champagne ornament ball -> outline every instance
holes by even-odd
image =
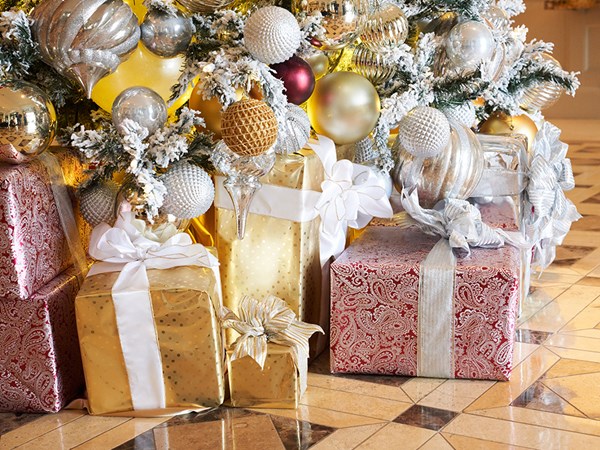
[[[379,6],[371,13],[360,35],[361,41],[367,48],[374,52],[379,52],[392,49],[405,41],[408,35],[409,27],[408,21],[404,13],[400,7],[393,3],[386,3]]]
[[[129,119],[146,128],[150,136],[166,123],[167,117],[167,108],[165,103],[161,96],[149,88],[139,86],[135,86],[124,91],[115,99],[112,110],[112,119],[113,123],[119,132],[125,134],[127,127],[125,119]]]
[[[271,148],[275,143],[277,139],[278,122],[272,109],[264,102],[252,99],[245,99],[236,102],[229,106],[222,115],[222,139],[230,150],[240,156],[254,156],[262,154]]]
[[[391,78],[394,74],[396,69],[396,65],[390,62],[390,59],[379,53],[375,52],[368,48],[363,44],[359,44],[355,49],[352,56],[352,63],[354,66],[356,72],[366,78],[375,85],[383,84]]]
[[[511,134],[519,134],[524,135],[527,139],[527,149],[528,153],[531,153],[535,137],[538,131],[536,124],[530,117],[525,114],[517,116],[510,116],[504,113],[499,112],[495,112],[485,121],[479,126],[479,133],[484,134],[498,135]]]
[[[524,88],[520,101],[520,105],[523,109],[537,111],[546,109],[554,105],[559,99],[563,92],[563,88],[557,84],[549,81],[545,81],[538,84]],[[559,62],[549,54],[544,53],[540,57],[542,61],[546,62],[555,68],[561,69],[561,66]]]
[[[210,207],[214,199],[214,186],[210,177],[202,168],[184,161],[172,165],[161,179],[167,191],[163,201],[162,211],[172,215],[180,219],[191,219],[199,216],[205,213]]]
[[[493,35],[489,28],[483,23],[475,21],[467,21],[459,23],[452,28],[447,38],[445,48],[448,57],[455,67],[466,70],[473,70],[485,60],[490,60],[494,54],[496,47],[496,43]]]
[[[329,59],[326,54],[322,51],[315,49],[313,53],[309,57],[304,58],[311,68],[314,74],[316,81],[328,73],[329,65]]]
[[[81,191],[80,198],[80,211],[82,216],[86,222],[95,227],[101,223],[105,223],[112,225],[116,217],[116,201],[119,190],[119,186],[112,181],[104,181],[91,186]]]
[[[141,31],[141,41],[151,52],[161,57],[173,57],[177,55],[185,53],[192,39],[195,29],[191,18],[185,16],[178,10],[174,13],[156,9],[151,9],[146,15],[140,27]]]
[[[252,13],[245,23],[244,30],[244,43],[248,51],[258,60],[266,64],[276,64],[284,62],[293,56],[300,45],[301,37],[301,32],[297,21],[293,14],[283,8],[274,6],[268,6],[259,9]]]
[[[416,107],[409,112],[400,122],[397,140],[404,150],[418,158],[427,158],[434,157],[447,147],[450,139],[450,125],[447,118],[440,110],[430,107]]]

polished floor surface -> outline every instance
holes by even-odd
[[[328,363],[326,354],[311,366],[308,389],[298,410],[250,410],[222,408],[205,413],[162,419],[92,417],[79,410],[66,410],[54,415],[26,415],[0,414],[0,448],[41,449],[235,449],[239,450],[302,449],[492,449],[600,449],[600,122],[556,122],[564,131],[563,136],[571,145],[570,154],[578,186],[568,194],[584,217],[574,225],[554,264],[538,279],[534,280],[532,294],[524,306],[516,337],[515,368],[510,382],[477,381],[365,376],[338,377],[327,374]]]

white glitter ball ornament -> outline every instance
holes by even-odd
[[[445,114],[448,119],[453,120],[457,122],[470,128],[475,124],[476,118],[476,113],[474,105],[470,102],[467,102],[460,105],[443,109],[443,113]]]
[[[95,227],[101,223],[105,223],[112,225],[115,219],[115,204],[119,188],[117,184],[110,181],[97,184],[83,190],[80,195],[80,211],[82,216],[86,222]]]
[[[406,151],[416,157],[429,158],[437,155],[448,145],[450,138],[450,125],[448,120],[442,112],[434,108],[428,107],[416,107],[410,111],[400,123],[398,135],[399,142]]]
[[[372,161],[377,158],[379,154],[371,138],[367,136],[354,144],[355,148],[355,152],[354,156],[353,161],[358,164],[364,164],[368,162]]]
[[[187,162],[181,162],[172,166],[162,177],[162,182],[167,190],[162,207],[163,212],[174,216],[180,219],[191,219],[199,216],[205,213],[211,205],[214,199],[214,186],[210,177],[202,168]]]
[[[267,6],[259,9],[252,13],[246,22],[244,29],[244,43],[249,52],[257,59],[266,64],[275,64],[284,62],[293,56],[300,45],[301,37],[301,33],[300,28],[296,19],[292,13],[283,8],[274,6]]]
[[[303,148],[310,138],[311,125],[307,114],[302,108],[294,104],[288,103],[285,121],[285,133],[278,133],[276,148],[276,153],[285,154],[293,153]]]

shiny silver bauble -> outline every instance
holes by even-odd
[[[492,32],[485,24],[475,21],[468,21],[457,24],[453,27],[448,35],[445,47],[447,56],[456,68],[467,70],[473,70],[484,61],[492,58],[496,45]]]
[[[173,14],[156,9],[149,10],[140,26],[141,32],[141,42],[153,53],[162,57],[170,58],[180,54],[185,53],[192,39],[195,29],[191,18],[187,17],[179,11]]]
[[[167,108],[165,102],[160,95],[151,89],[140,86],[134,86],[124,91],[115,99],[112,109],[112,119],[113,123],[119,132],[125,134],[126,128],[125,119],[130,119],[148,130],[150,136],[166,123],[167,117]]]

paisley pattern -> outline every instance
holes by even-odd
[[[52,280],[26,301],[3,299],[0,303],[0,411],[25,412],[57,412],[83,390],[83,375],[75,319],[74,302],[79,286],[74,269],[69,269]]]
[[[331,305],[331,372],[386,374],[415,376],[417,372],[418,301],[420,265],[438,239],[415,230],[390,227],[371,227],[331,266],[332,282]],[[507,380],[512,369],[512,354],[519,295],[519,250],[508,246],[500,249],[473,249],[470,257],[458,260],[455,278],[454,303],[454,377],[460,378]]]

